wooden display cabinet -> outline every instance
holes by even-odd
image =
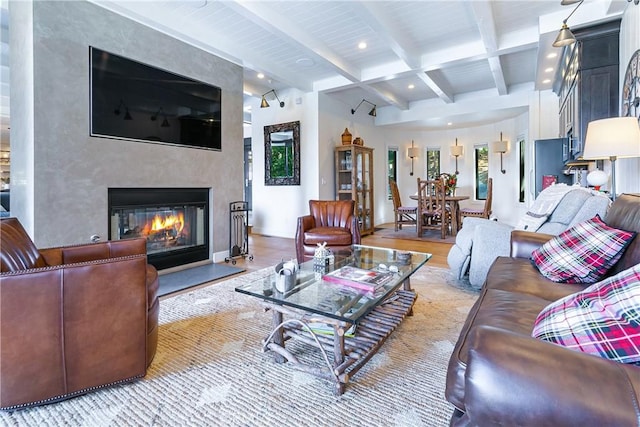
[[[343,145],[335,148],[335,166],[336,200],[355,200],[355,213],[359,219],[361,235],[366,235],[374,233],[374,201],[373,168],[373,148],[356,145]]]

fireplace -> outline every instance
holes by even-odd
[[[109,225],[110,240],[118,240],[142,237],[146,239],[148,262],[158,269],[163,269],[209,259],[209,189],[205,188],[109,188],[108,193]]]

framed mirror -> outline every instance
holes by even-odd
[[[265,185],[300,185],[300,121],[264,126],[265,154]]]

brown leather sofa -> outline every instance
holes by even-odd
[[[154,267],[147,264],[145,239],[136,239],[38,250],[18,220],[14,218],[2,218],[0,222],[0,409],[7,410],[50,403],[76,396],[103,387],[130,381],[144,376],[155,354],[158,334],[158,275]]]
[[[351,200],[309,200],[310,214],[298,218],[295,240],[297,260],[301,263],[312,259],[317,245],[326,242],[328,247],[335,251],[348,248],[353,244],[359,244],[361,239],[358,221],[354,213],[355,202]]]
[[[529,260],[531,251],[554,236],[538,233],[513,231],[511,257],[499,257],[492,265],[478,299],[469,313],[449,362],[445,395],[455,408],[451,420],[452,426],[620,426],[640,426],[640,366],[620,363],[569,349],[530,337],[537,314],[551,302],[570,294],[583,290],[584,286],[554,283],[541,276]],[[625,194],[619,197],[612,205],[605,219],[607,225],[626,230],[640,232],[640,195]],[[640,262],[640,237],[636,237],[627,248],[623,256],[608,274],[613,275]]]

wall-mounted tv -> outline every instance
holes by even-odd
[[[221,88],[163,70],[90,46],[91,121],[90,126],[91,136],[159,143],[213,150],[221,150]]]

